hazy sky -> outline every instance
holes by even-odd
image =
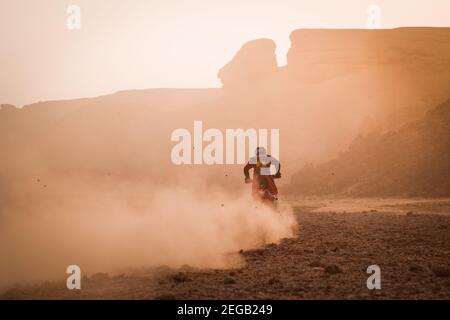
[[[371,4],[377,4],[381,9],[381,24],[383,28],[406,26],[450,26],[450,0],[264,0],[5,0],[0,0],[0,103],[11,103],[19,106],[41,100],[64,99],[100,95],[120,90],[159,87],[210,87],[221,86],[216,76],[219,68],[229,60],[244,42],[255,38],[268,37],[274,39],[278,46],[277,52],[279,64],[285,63],[285,55],[290,45],[289,32],[299,28],[365,28],[367,19],[366,9]],[[78,5],[81,10],[81,30],[68,30],[66,23],[69,15],[66,11],[70,4]]]

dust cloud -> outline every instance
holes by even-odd
[[[161,187],[151,190],[143,186],[126,184],[120,188],[105,190],[93,189],[92,181],[88,186],[74,188],[85,191],[76,195],[65,191],[63,196],[31,198],[26,201],[10,201],[10,206],[2,206],[0,229],[0,288],[17,283],[33,283],[39,281],[64,279],[67,266],[74,264],[80,266],[83,276],[99,272],[113,273],[130,268],[164,265],[176,268],[186,264],[194,267],[205,268],[224,268],[238,266],[243,263],[237,253],[241,249],[255,248],[266,243],[279,242],[283,237],[292,237],[296,221],[290,208],[280,208],[276,211],[253,201],[247,191],[231,193],[217,189],[199,188],[195,191],[181,185],[174,187]]]

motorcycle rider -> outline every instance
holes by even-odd
[[[255,152],[255,156],[249,159],[244,168],[245,182],[246,184],[252,183],[252,194],[255,199],[272,202],[273,203],[277,200],[278,190],[273,179],[281,178],[280,165],[279,161],[275,158],[267,154],[265,147],[258,147]],[[250,175],[249,171],[253,168],[253,179],[250,179]],[[276,170],[270,170],[274,168]]]

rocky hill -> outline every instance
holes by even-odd
[[[335,159],[317,166],[307,165],[299,172],[293,176],[291,190],[296,194],[335,194],[357,196],[450,196],[450,99],[427,113],[423,119],[404,125],[400,129],[382,134],[376,133],[357,138],[346,151],[342,153]]]

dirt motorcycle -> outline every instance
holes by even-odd
[[[246,183],[252,183],[252,194],[254,199],[263,203],[273,208],[277,207],[278,194],[278,190],[271,175],[256,175],[251,179],[246,180]]]

